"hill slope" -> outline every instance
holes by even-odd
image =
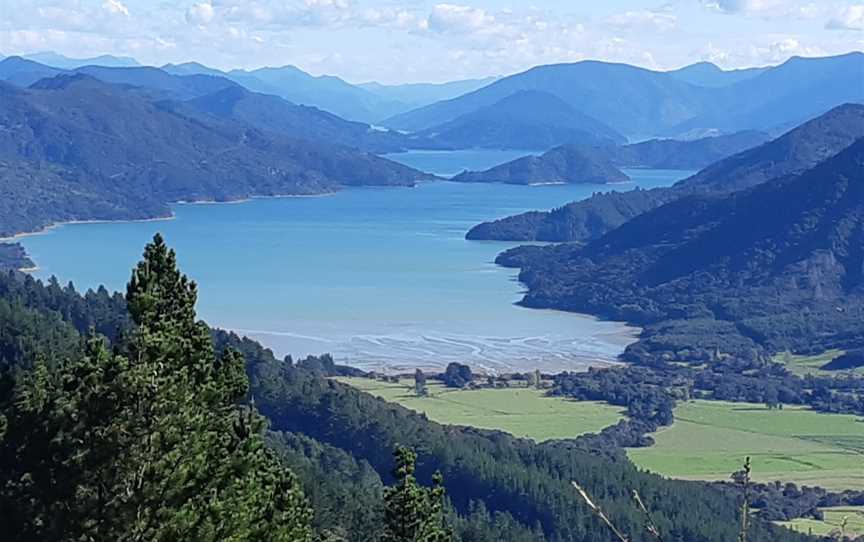
[[[534,213],[509,217],[475,226],[466,236],[470,239],[569,241],[586,241],[596,238],[640,214],[683,196],[694,193],[729,192],[750,187],[774,178],[800,173],[842,150],[864,134],[864,106],[846,103],[772,141],[722,160],[669,188],[660,188],[622,193],[598,194],[586,200],[571,203],[547,213]]]
[[[597,120],[582,114],[574,108],[552,94],[535,91],[519,91],[495,103],[450,121],[419,132],[417,136],[426,137],[455,148],[482,148],[548,150],[553,147],[566,144],[598,145],[622,143],[627,140],[619,133]]]
[[[501,182],[511,184],[548,184],[552,183],[589,184],[604,184],[626,182],[630,178],[615,167],[611,162],[575,146],[563,146],[551,150],[540,156],[528,156],[479,172],[466,171],[452,178],[453,182]]]
[[[530,288],[522,303],[528,306],[582,311],[641,324],[670,325],[683,329],[700,325],[742,338],[737,342],[729,339],[727,349],[751,340],[772,350],[862,346],[864,338],[864,137],[842,152],[799,175],[775,180],[729,195],[696,195],[684,197],[633,219],[582,248],[570,244],[547,248],[529,247],[511,250],[500,257],[500,263],[522,266],[520,280]],[[673,358],[687,357],[689,353],[665,353]],[[689,336],[689,349],[701,343]]]
[[[81,74],[44,80],[25,91],[0,82],[0,124],[9,128],[0,133],[0,181],[7,196],[1,200],[5,210],[0,214],[0,233],[6,234],[35,229],[59,220],[142,218],[167,215],[166,203],[181,200],[228,200],[260,195],[323,193],[348,185],[408,185],[428,176],[392,162],[347,148],[280,136],[231,120],[191,118],[120,87]]]
[[[233,85],[207,95],[198,97],[183,103],[195,110],[222,118],[240,121],[260,129],[307,140],[353,147],[376,153],[398,152],[410,148],[428,148],[437,146],[434,142],[415,136],[409,136],[396,132],[375,129],[364,123],[346,120],[331,113],[312,107],[293,104],[279,97],[252,92],[238,85]]]

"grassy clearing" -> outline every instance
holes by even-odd
[[[428,386],[429,396],[421,398],[414,395],[413,380],[407,379],[398,384],[388,383],[362,378],[340,378],[341,381],[387,400],[425,414],[432,420],[445,424],[468,425],[480,428],[502,430],[517,436],[540,441],[558,438],[572,438],[585,433],[601,431],[604,427],[617,423],[623,416],[619,408],[601,402],[578,402],[556,397],[545,397],[540,390],[525,388],[467,390],[454,390],[432,383]]]
[[[842,371],[829,371],[821,370],[820,367],[846,352],[835,349],[819,354],[810,356],[798,355],[793,355],[786,353],[780,353],[774,357],[774,361],[785,365],[790,372],[798,376],[805,376],[809,374],[816,376],[838,376],[844,373],[850,373],[864,375],[864,367]]]
[[[830,489],[864,489],[864,418],[849,415],[823,414],[805,408],[788,406],[781,410],[769,411],[764,405],[700,400],[680,404],[675,411],[675,424],[661,430],[655,436],[656,443],[653,447],[628,450],[628,455],[639,466],[670,477],[707,480],[728,479],[730,474],[740,468],[746,456],[752,456],[754,478],[761,481],[789,481],[805,485],[817,485]]]
[[[818,536],[824,536],[839,530],[845,518],[847,518],[845,532],[846,536],[864,536],[864,506],[857,507],[835,507],[822,509],[825,515],[824,520],[802,519],[801,518],[786,522],[777,522],[780,524],[802,533],[811,533]]]

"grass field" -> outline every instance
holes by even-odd
[[[387,383],[363,378],[340,378],[339,380],[363,390],[416,411],[423,412],[431,419],[440,423],[472,426],[481,428],[502,430],[517,436],[540,441],[558,438],[570,438],[589,432],[597,432],[610,425],[617,423],[623,416],[620,408],[597,402],[578,402],[556,397],[545,397],[542,391],[525,388],[466,390],[454,390],[446,388],[439,384],[428,385],[429,396],[421,398],[414,394],[413,379],[406,379],[400,384]]]
[[[825,515],[824,520],[820,521],[811,519],[797,519],[787,522],[778,522],[778,524],[786,526],[794,530],[804,533],[811,533],[818,536],[823,536],[835,531],[839,531],[845,517],[847,519],[845,533],[848,536],[864,536],[864,506],[857,507],[840,507],[826,508],[822,509]]]
[[[830,489],[864,489],[864,418],[849,415],[823,414],[799,407],[786,407],[782,410],[769,411],[764,405],[700,400],[679,404],[675,411],[675,423],[670,427],[662,429],[655,435],[656,444],[650,448],[628,449],[628,454],[637,465],[667,476],[690,479],[715,480],[728,479],[730,474],[739,469],[748,455],[752,458],[754,479],[762,481],[789,481],[806,485],[817,485]]]
[[[837,376],[846,373],[851,373],[864,375],[864,367],[843,371],[824,371],[819,368],[845,352],[837,349],[811,356],[791,355],[784,353],[779,354],[774,357],[775,362],[784,364],[790,372],[798,376],[805,376],[809,374],[817,376]]]

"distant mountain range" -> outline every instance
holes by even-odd
[[[123,67],[136,67],[141,65],[136,59],[129,57],[121,57],[110,55],[103,55],[86,58],[72,58],[53,52],[49,51],[23,55],[23,58],[56,68],[63,69],[73,69],[84,66]]]
[[[529,287],[523,305],[585,312],[648,326],[639,345],[629,349],[631,358],[651,354],[650,363],[704,359],[704,348],[751,359],[754,344],[772,351],[857,347],[864,342],[864,164],[864,138],[859,138],[844,150],[797,175],[784,175],[727,196],[717,193],[686,196],[638,216],[582,247],[576,244],[513,249],[499,257],[500,263],[522,267],[519,279]]]
[[[130,91],[134,91],[151,100],[166,100],[185,103],[186,115],[196,111],[241,121],[263,130],[269,130],[292,137],[330,144],[340,144],[378,153],[396,152],[410,148],[439,148],[439,144],[417,137],[372,127],[364,123],[348,121],[330,113],[311,107],[297,105],[274,95],[268,95],[252,92],[224,76],[203,72],[178,70],[174,73],[153,67],[115,67],[87,66],[70,70],[61,70],[18,57],[10,57],[0,62],[0,79],[25,87],[45,78],[63,74],[86,74],[109,83],[128,86]],[[185,107],[178,102],[170,107]]]
[[[774,140],[736,154],[709,166],[672,187],[599,194],[548,212],[531,212],[477,225],[466,236],[471,239],[563,241],[589,241],[601,236],[637,216],[679,198],[696,193],[708,194],[727,193],[751,187],[772,179],[797,174],[840,152],[857,139],[864,136],[864,105],[846,103]],[[678,147],[678,141],[670,144]]]
[[[254,127],[231,116],[191,114],[177,102],[150,99],[137,88],[105,83],[81,72],[42,80],[25,90],[0,82],[0,184],[5,197],[0,200],[0,236],[37,229],[58,221],[163,217],[168,213],[167,203],[183,200],[206,200],[225,201],[254,196],[325,193],[349,185],[408,185],[430,176],[370,154],[335,145],[289,137]]]
[[[437,103],[389,118],[382,124],[396,129],[419,132],[491,105],[519,91],[532,90],[553,94],[582,113],[605,123],[628,137],[657,136],[671,137],[714,132],[729,133],[744,130],[775,130],[791,127],[843,103],[864,101],[864,87],[861,83],[861,75],[864,71],[864,53],[854,52],[845,55],[821,58],[793,58],[776,67],[742,73],[717,71],[703,65],[673,72],[658,72],[623,64],[589,61],[535,67],[525,72],[503,78],[485,87],[457,98]]]
[[[488,78],[461,80],[435,84],[431,83],[422,83],[391,85],[386,85],[375,82],[363,83],[357,86],[384,98],[414,107],[421,107],[435,102],[454,98],[479,89],[497,80],[499,77],[486,77]]]
[[[492,104],[447,122],[419,132],[417,135],[454,148],[480,148],[545,150],[565,144],[597,145],[623,143],[627,139],[616,131],[598,120],[583,114],[554,95],[537,91],[519,91]]]
[[[753,68],[733,70],[723,70],[714,64],[709,62],[699,62],[679,69],[666,72],[680,80],[694,85],[706,87],[723,87],[753,78],[771,68]]]
[[[456,182],[498,182],[510,184],[600,184],[627,182],[630,178],[614,166],[609,160],[588,148],[567,145],[555,148],[539,156],[527,156],[492,168],[481,172],[464,172],[452,178]]]

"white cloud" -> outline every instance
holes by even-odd
[[[209,24],[213,19],[215,15],[215,11],[213,5],[209,3],[198,3],[189,7],[186,13],[186,20],[191,24],[202,26]]]
[[[129,18],[130,14],[128,8],[119,0],[106,0],[103,4],[103,8],[112,14],[117,15],[121,14]]]
[[[729,14],[746,14],[769,18],[813,19],[821,15],[825,8],[825,2],[818,3],[810,1],[806,2],[791,0],[701,0],[703,6],[711,10]]]
[[[826,24],[826,29],[839,30],[855,30],[859,31],[864,30],[864,4],[858,4],[847,6],[839,15],[838,17],[830,19]]]
[[[625,29],[634,29],[638,28],[662,31],[666,31],[674,29],[677,25],[677,17],[674,13],[664,10],[657,11],[647,10],[635,10],[614,15],[608,18],[607,22],[613,26]]]
[[[467,33],[481,31],[492,27],[495,23],[495,17],[489,14],[485,10],[468,6],[451,4],[438,4],[433,7],[428,19],[428,28],[433,31],[443,33]]]

